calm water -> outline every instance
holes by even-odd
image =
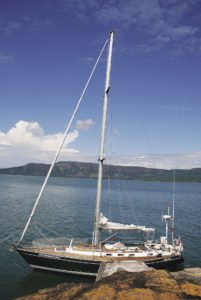
[[[52,286],[62,282],[72,282],[83,281],[87,279],[60,275],[52,273],[36,271],[32,271],[16,252],[12,251],[12,242],[18,239],[24,227],[44,178],[38,177],[32,177],[0,175],[0,249],[1,253],[0,266],[0,291],[1,299],[9,299],[35,292],[39,289]],[[70,237],[91,237],[95,206],[96,184],[96,180],[89,180],[58,178],[52,178],[38,207],[32,223],[25,237],[27,241],[40,236],[37,225],[39,221],[44,226],[57,233],[63,236]],[[116,221],[156,227],[156,238],[164,233],[165,227],[161,220],[161,214],[167,210],[167,206],[172,204],[172,183],[167,183],[132,181],[114,181],[110,182],[110,188],[108,191],[108,184],[106,180],[104,183],[103,192],[102,210],[105,216],[109,217],[112,221]],[[201,184],[196,184],[176,183],[175,225],[176,229],[176,235],[181,236],[185,247],[185,267],[193,267],[197,266],[201,267],[201,255],[200,257],[201,243],[200,239],[201,231]],[[52,234],[42,231],[49,238]]]

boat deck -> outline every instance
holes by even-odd
[[[94,261],[106,261],[104,262],[112,261],[135,260],[144,261],[156,259],[161,260],[161,255],[149,255],[149,251],[144,251],[140,249],[132,250],[126,250],[116,249],[118,250],[110,249],[105,249],[100,251],[100,249],[96,249],[92,247],[85,247],[80,245],[72,248],[73,249],[62,247],[29,247],[25,247],[21,248],[22,251],[36,253],[44,257],[48,257],[52,258],[53,256],[56,257],[72,258],[76,259]],[[165,258],[165,252],[163,256]],[[171,255],[169,254],[167,257]]]

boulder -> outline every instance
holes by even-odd
[[[123,271],[119,271],[110,276],[104,278],[93,284],[61,284],[56,287],[40,291],[36,294],[24,297],[18,298],[18,300],[45,300],[49,299],[60,300],[117,300],[160,300],[201,299],[201,285],[199,284],[201,277],[201,270],[196,268],[197,269],[190,269],[174,273],[171,273],[164,270],[140,271],[142,272],[134,273]]]

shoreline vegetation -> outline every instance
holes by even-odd
[[[130,166],[108,165],[104,164],[103,178],[130,180],[156,181],[167,182],[173,182],[173,170],[158,169],[141,167]],[[56,163],[53,169],[51,176],[54,177],[79,178],[88,179],[96,179],[98,172],[98,164],[92,163],[65,161],[67,162],[60,162]],[[50,166],[49,164],[35,163],[30,163],[25,165],[16,167],[4,168],[0,169],[0,174],[14,175],[35,176],[46,176],[47,173]],[[201,168],[195,168],[191,169],[175,169],[175,182],[188,182],[201,183]]]

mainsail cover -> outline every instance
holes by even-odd
[[[146,232],[153,232],[156,230],[153,228],[148,228],[144,226],[142,226],[131,224],[123,224],[109,221],[108,218],[106,218],[101,212],[100,216],[99,227],[100,229],[109,230],[123,231],[130,230],[134,230]]]

